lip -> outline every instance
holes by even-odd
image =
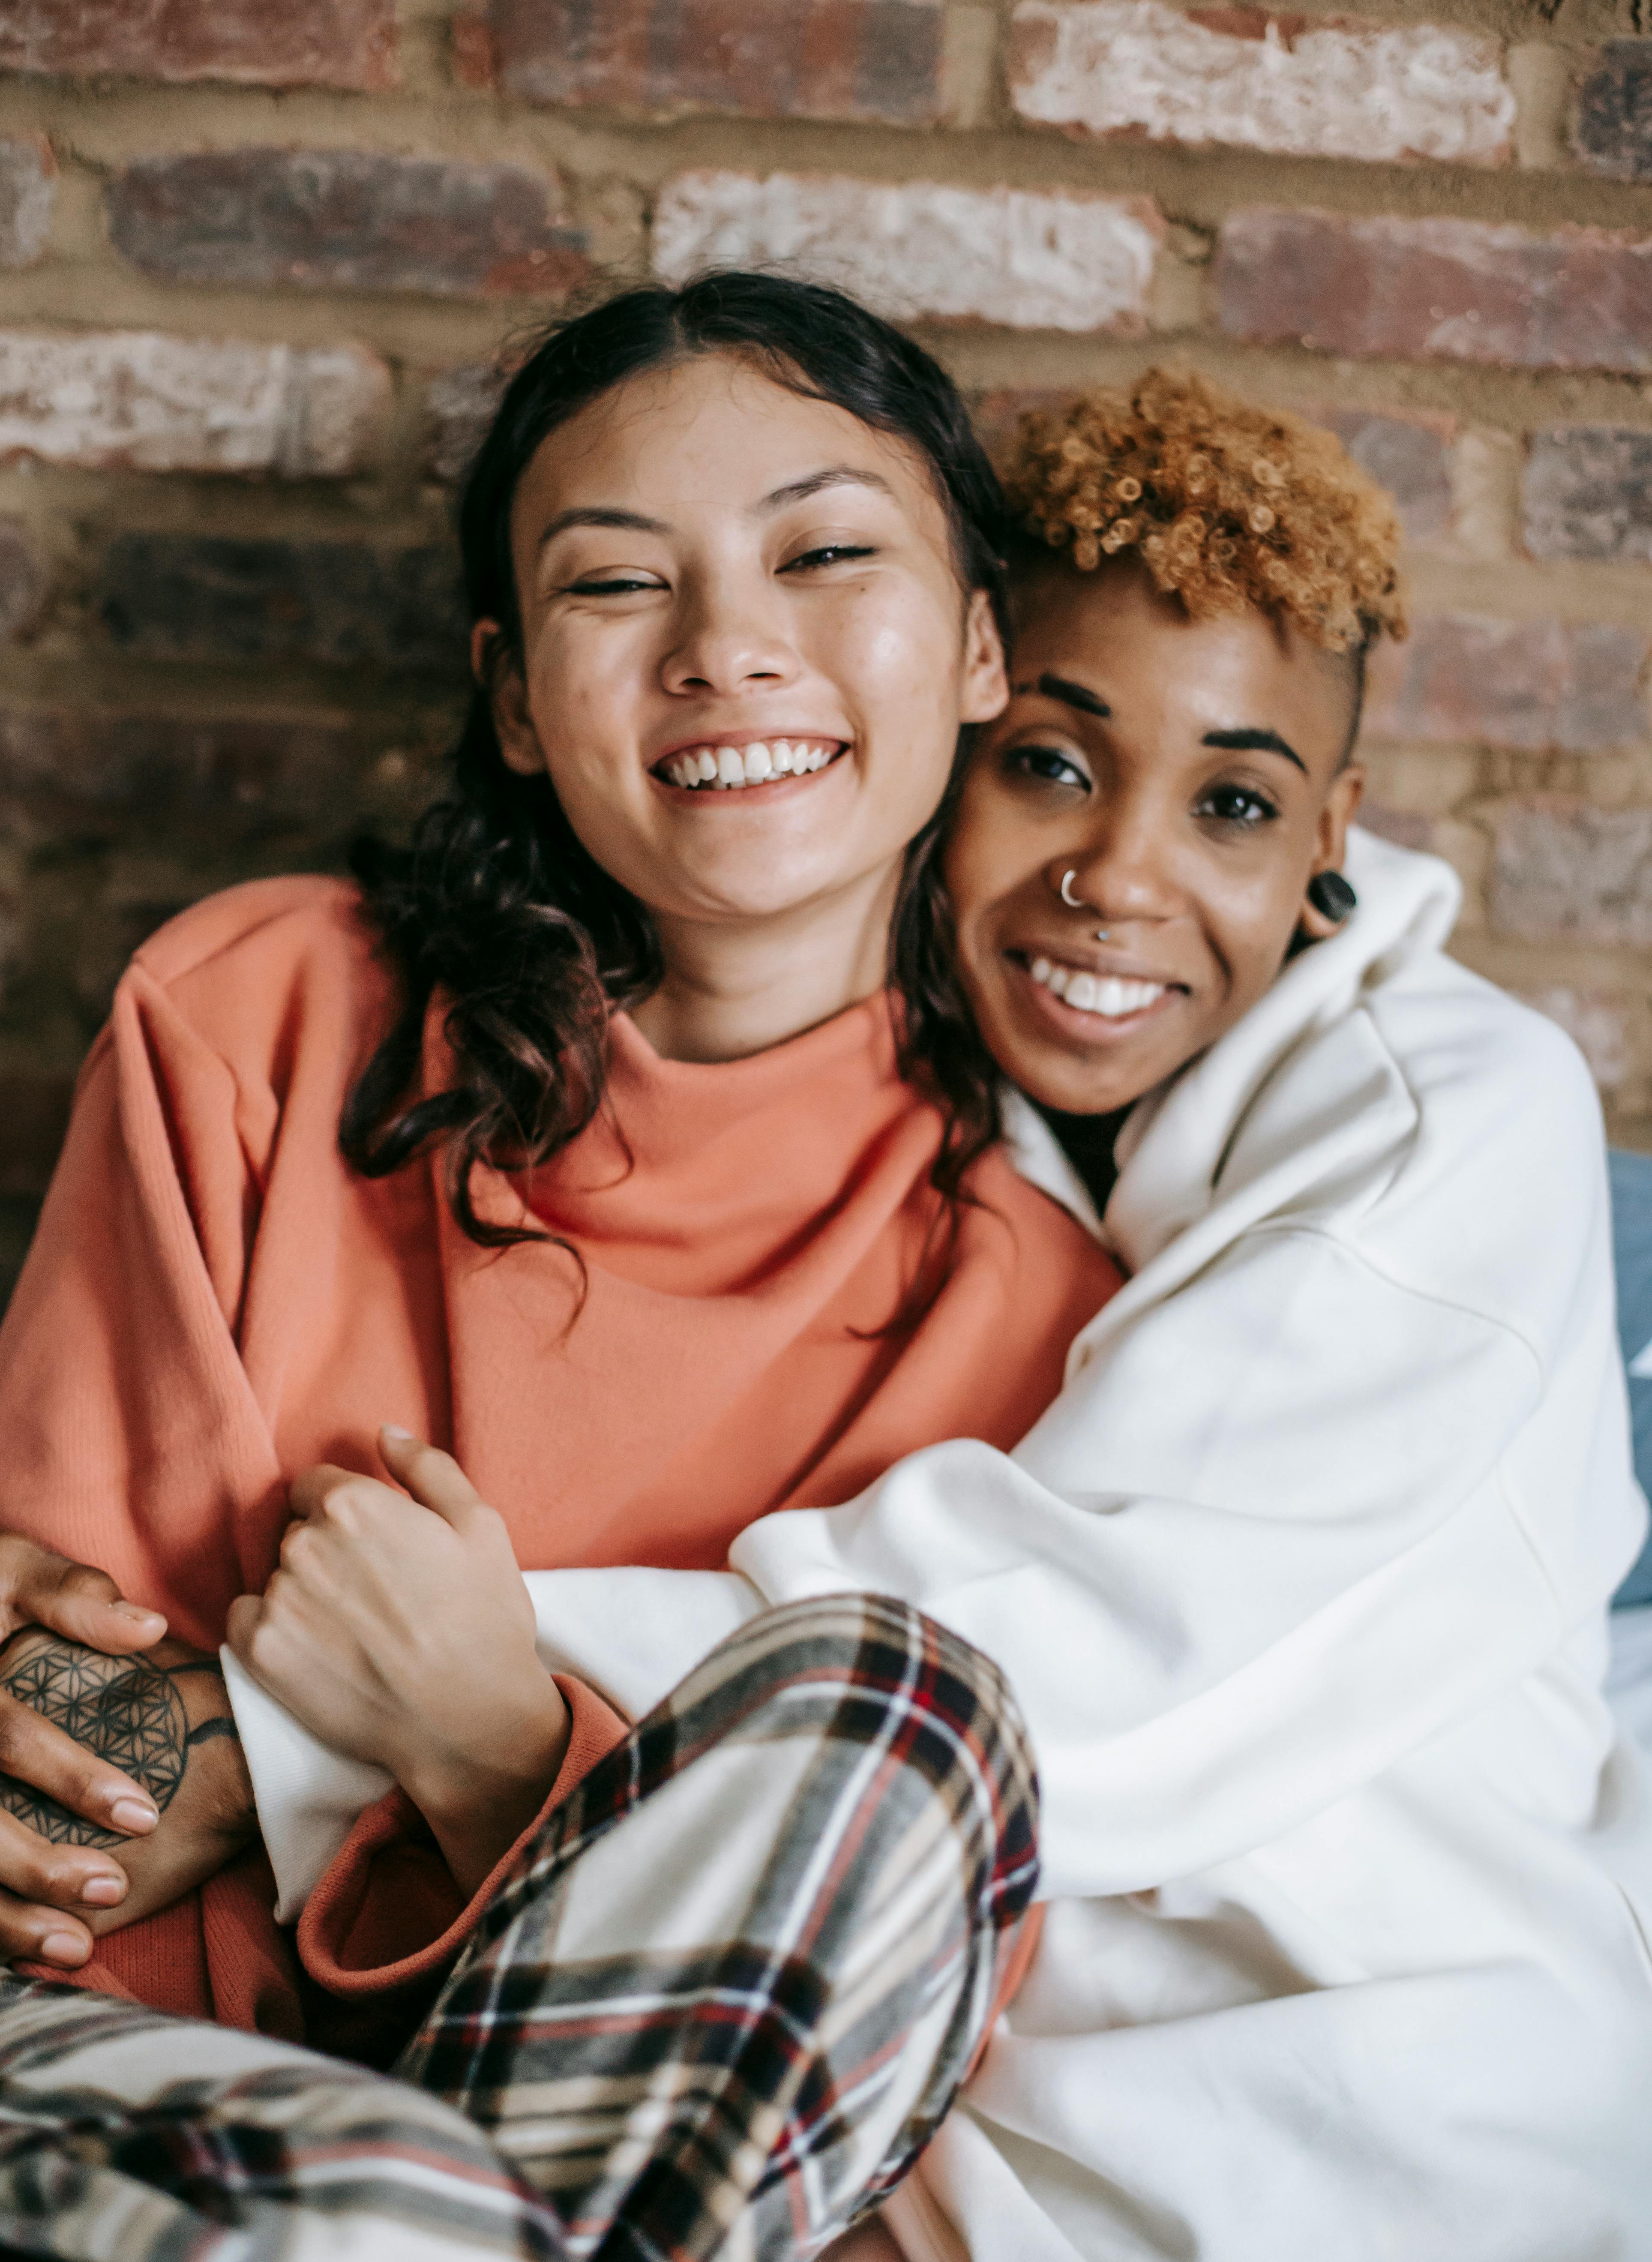
[[[1162,996],[1133,1014],[1110,1018],[1073,1008],[1031,976],[1030,956],[1042,955],[1093,973],[1117,975],[1119,978],[1159,982],[1165,978],[1149,970],[1088,960],[1079,962],[1064,950],[1024,954],[1018,948],[1004,953],[1004,962],[1012,969],[1014,985],[1050,1032],[1070,1044],[1075,1040],[1095,1050],[1122,1043],[1171,1010],[1188,994],[1185,984],[1166,981]]]
[[[1169,990],[1186,991],[1187,984],[1165,971],[1116,954],[1075,948],[1070,940],[1051,941],[1046,940],[1007,946],[1003,955],[1026,970],[1040,955],[1072,969],[1099,976],[1160,983]]]

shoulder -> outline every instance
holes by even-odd
[[[223,966],[226,978],[255,962],[273,971],[284,962],[293,968],[319,960],[354,964],[371,954],[371,941],[360,920],[358,891],[350,883],[325,876],[298,875],[249,882],[206,897],[164,924],[135,953],[133,963],[169,990]]]
[[[1596,1154],[1605,1142],[1594,1079],[1576,1043],[1555,1022],[1439,952],[1420,953],[1396,979],[1374,987],[1363,1002],[1371,1024],[1418,1106],[1423,1127],[1450,1133],[1465,1151],[1487,1149],[1554,1163],[1569,1152]]]
[[[204,899],[162,926],[141,947],[118,988],[113,1019],[118,1042],[129,1015],[147,1025],[146,1049],[174,1063],[215,1055],[242,1089],[285,1090],[293,1075],[332,1080],[363,1063],[386,1027],[393,983],[375,953],[375,938],[362,917],[358,891],[347,882],[299,875],[249,883]]]

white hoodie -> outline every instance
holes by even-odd
[[[1603,1138],[1592,1085],[1563,1034],[1442,955],[1459,897],[1447,868],[1355,832],[1345,864],[1360,905],[1341,933],[1297,956],[1239,1026],[1129,1117],[1104,1233],[1132,1278],[1074,1342],[1064,1392],[1013,1455],[959,1441],[913,1455],[847,1507],[768,1516],[740,1536],[726,1574],[593,1569],[530,1574],[545,1655],[639,1715],[740,1619],[767,1604],[855,1588],[902,1595],[996,1658],[1020,1698],[1040,1761],[1045,1924],[1035,1963],[963,2100],[887,2212],[904,2248],[929,2262],[1585,2262],[1652,2255],[1652,1790],[1601,1696],[1608,1601],[1643,1535],[1615,1333]],[[383,1777],[327,1754],[236,1669],[233,1688],[287,1915]],[[1012,1130],[1024,1171],[1094,1222],[1086,1195],[1039,1119],[1016,1102]]]

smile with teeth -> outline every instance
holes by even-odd
[[[840,741],[776,738],[753,742],[741,748],[711,743],[679,753],[660,765],[660,774],[671,783],[685,789],[730,789],[768,782],[774,779],[804,774],[826,767],[843,748]]]
[[[1169,985],[1155,982],[1095,975],[1054,962],[1042,955],[1034,958],[1028,969],[1033,979],[1075,1010],[1108,1019],[1121,1019],[1143,1011],[1165,995]]]

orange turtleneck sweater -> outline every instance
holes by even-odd
[[[902,1454],[957,1435],[1012,1444],[1057,1392],[1070,1338],[1118,1284],[1110,1262],[1065,1214],[992,1152],[974,1170],[947,1279],[915,1328],[884,1331],[901,1308],[939,1207],[927,1177],[941,1133],[938,1112],[898,1077],[889,1005],[881,996],[764,1055],[711,1067],[661,1061],[624,1016],[614,1022],[605,1114],[528,1185],[490,1172],[478,1185],[485,1214],[539,1221],[559,1238],[495,1252],[476,1249],[453,1226],[434,1162],[372,1183],[350,1173],[336,1149],[343,1098],[385,1026],[388,991],[349,888],[302,877],[254,884],[200,904],[148,942],[120,983],[111,1022],[87,1061],[66,1149],[0,1340],[0,1522],[104,1568],[191,1642],[216,1644],[233,1597],[262,1588],[275,1565],[291,1478],[322,1459],[372,1470],[377,1425],[390,1420],[446,1446],[508,1521],[523,1568],[628,1563],[716,1567],[745,1525],[774,1509],[847,1499]],[[254,1855],[162,1914],[107,1938],[82,1978],[166,2008],[293,2034],[300,2025],[290,1948],[273,1923],[268,1867]],[[307,1929],[312,1988],[339,1992],[342,1943],[377,1937],[373,1895],[403,1890],[372,1858],[408,1826],[395,1813],[370,1818],[313,1905],[335,1913],[335,1940]],[[559,1790],[596,1757],[617,1726],[591,1699]],[[429,1072],[440,1074],[439,1014],[433,1014]]]

